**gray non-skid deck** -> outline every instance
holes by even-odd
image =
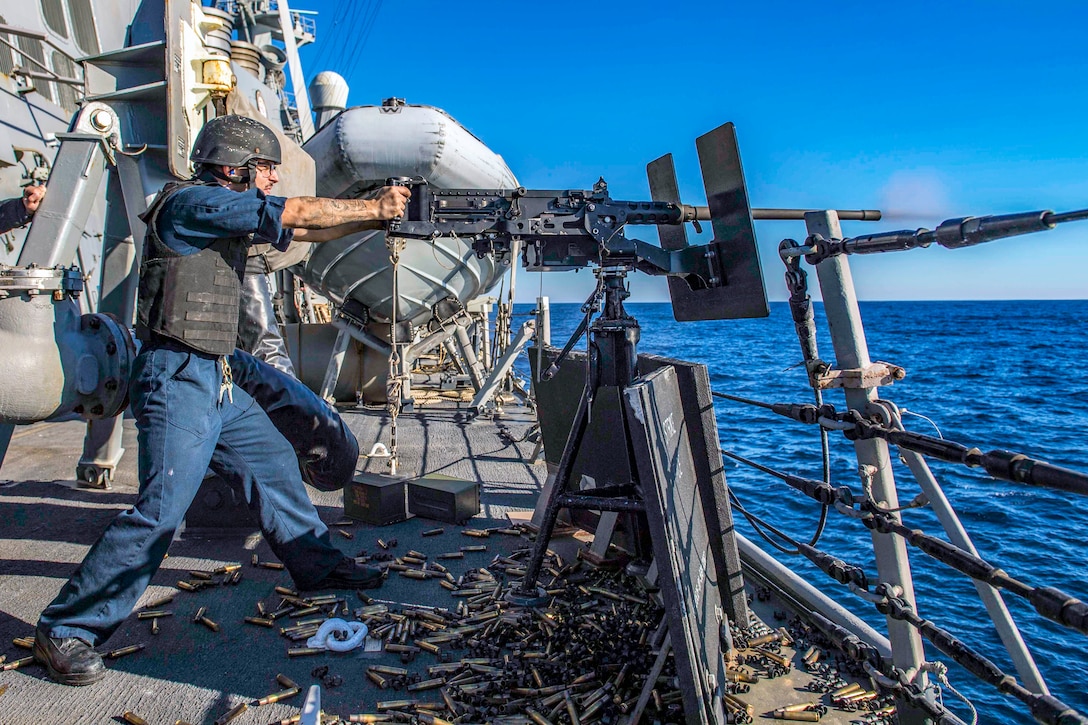
[[[100,652],[142,642],[143,651],[108,662],[109,674],[91,687],[74,688],[53,684],[38,665],[0,673],[0,724],[122,723],[121,715],[131,710],[152,725],[183,723],[210,725],[234,707],[280,690],[275,675],[283,673],[304,687],[322,682],[312,672],[323,665],[344,680],[338,687],[322,687],[323,711],[341,716],[375,711],[376,701],[412,696],[404,691],[378,690],[364,676],[368,664],[402,665],[396,654],[362,651],[288,658],[289,642],[275,630],[244,624],[243,617],[257,614],[256,602],[276,606],[275,586],[292,586],[287,573],[251,566],[251,555],[271,561],[270,549],[255,534],[209,538],[190,533],[178,537],[140,605],[177,591],[157,636],[133,614]],[[124,444],[128,450],[110,491],[83,489],[72,480],[83,437],[83,423],[72,421],[19,428],[0,472],[0,654],[12,661],[30,653],[13,645],[12,639],[31,635],[40,610],[49,603],[109,521],[132,502],[136,490],[135,433],[131,421],[125,421]],[[523,439],[534,421],[532,413],[514,405],[498,420],[473,420],[453,402],[442,402],[399,417],[400,474],[410,476],[436,473],[481,482],[481,513],[467,525],[476,528],[504,526],[511,511],[525,515],[534,508],[547,474],[545,463],[526,463],[534,444]],[[359,523],[334,527],[333,541],[347,554],[378,553],[377,538],[398,540],[391,554],[416,549],[431,557],[471,544],[486,544],[488,550],[445,562],[455,575],[488,565],[496,555],[507,555],[530,544],[524,537],[495,534],[484,540],[464,536],[461,527],[418,518],[381,528]],[[789,676],[763,681],[745,699],[755,706],[756,721],[769,721],[773,708],[820,698],[803,688],[812,677],[796,667]],[[418,604],[454,608],[457,601],[434,580],[418,581],[394,575],[370,595],[395,604]],[[375,442],[389,443],[389,420],[383,411],[345,410],[344,415],[366,453]],[[242,582],[189,594],[175,586],[193,570],[209,571],[229,563],[242,563]],[[303,696],[246,711],[231,722],[241,725],[276,723],[298,713]],[[330,525],[343,520],[342,493],[309,491],[323,519]],[[221,628],[217,633],[191,620],[201,605]],[[385,460],[363,458],[359,471],[385,472]],[[849,723],[857,715],[831,710],[821,722]],[[773,603],[754,602],[755,610],[773,626]],[[581,543],[571,538],[552,542],[566,556]],[[420,672],[436,658],[423,653],[409,666]],[[443,527],[441,535],[421,537],[423,530]],[[345,597],[352,610],[362,604],[352,593]],[[420,694],[425,700],[437,700],[435,691]]]
[[[288,659],[288,641],[276,631],[243,624],[243,616],[255,615],[257,600],[275,605],[274,585],[292,586],[285,572],[252,567],[251,555],[272,559],[268,546],[255,537],[200,538],[182,534],[140,604],[169,593],[192,570],[210,571],[226,563],[244,563],[241,584],[193,593],[179,592],[156,637],[149,633],[150,622],[131,617],[101,651],[144,642],[144,651],[107,662],[110,672],[104,680],[90,687],[74,688],[53,684],[38,665],[0,673],[0,721],[3,725],[118,722],[125,711],[135,712],[152,725],[183,721],[209,724],[240,702],[249,702],[279,690],[275,675],[283,672],[305,687],[318,682],[310,673],[321,664],[344,678],[344,685],[321,691],[325,712],[343,714],[372,711],[377,692],[363,676],[368,663],[401,664],[395,657],[364,652]],[[109,521],[133,501],[136,485],[133,421],[125,421],[124,444],[127,450],[111,491],[88,490],[72,481],[81,448],[82,422],[41,423],[18,429],[0,474],[0,653],[10,661],[30,654],[12,645],[12,639],[31,635],[40,610],[49,603]],[[469,421],[463,410],[444,406],[424,408],[424,414],[403,414],[399,420],[401,473],[408,476],[435,472],[481,482],[482,512],[469,526],[502,526],[507,511],[532,509],[546,473],[544,464],[526,465],[533,444],[512,442],[524,435],[533,419],[517,411],[499,421]],[[332,535],[345,553],[377,552],[376,538],[399,539],[395,554],[414,548],[432,556],[482,541],[461,535],[459,527],[419,518],[382,528],[359,524],[335,527],[354,536]],[[453,602],[435,581],[417,581],[394,576],[371,595],[398,602],[448,606]],[[344,412],[365,453],[375,441],[389,442],[387,417],[379,412]],[[455,573],[488,564],[493,556],[527,545],[519,537],[495,536],[485,540],[489,552],[470,554],[448,567]],[[234,721],[240,725],[276,722],[298,712],[301,697],[247,711]],[[342,494],[310,491],[324,521],[342,521]],[[222,626],[218,634],[190,620],[199,606],[208,606],[208,616]],[[385,461],[361,460],[361,469],[383,472]],[[421,531],[443,526],[445,534],[422,538]],[[351,609],[362,605],[354,594],[347,593]]]

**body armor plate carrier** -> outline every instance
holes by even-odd
[[[241,281],[245,271],[248,241],[244,238],[222,238],[193,255],[180,255],[163,243],[157,232],[158,216],[166,200],[183,188],[208,182],[194,180],[166,186],[142,217],[148,226],[140,276],[136,333],[141,341],[149,342],[159,338],[169,338],[195,350],[214,355],[229,355],[236,348]]]

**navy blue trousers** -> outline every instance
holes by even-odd
[[[299,586],[305,589],[324,578],[342,559],[304,488],[293,448],[274,426],[264,412],[240,386],[233,386],[233,400],[219,392],[223,374],[218,358],[186,350],[182,346],[147,344],[136,359],[130,386],[131,405],[138,431],[140,488],[135,506],[117,516],[88,553],[80,567],[41,616],[38,626],[51,637],[78,637],[96,645],[108,638],[130,613],[164,559],[169,545],[209,468],[227,481],[239,483],[268,543]]]

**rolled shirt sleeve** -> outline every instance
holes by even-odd
[[[219,186],[192,186],[179,191],[168,200],[158,216],[157,224],[159,236],[167,246],[181,254],[193,254],[222,238],[253,236],[253,243],[270,243],[277,249],[285,249],[293,237],[293,230],[282,228],[282,216],[286,198],[266,195],[256,189],[238,192]]]

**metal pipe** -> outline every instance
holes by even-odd
[[[816,265],[826,315],[838,364],[843,369],[865,369],[870,363],[864,329],[847,258],[839,254]],[[854,445],[860,471],[871,473],[873,496],[887,508],[898,508],[899,504],[887,444],[881,439],[857,440]],[[915,608],[915,597],[905,542],[899,537],[888,537],[872,531],[872,540],[880,581],[899,587],[905,601]],[[903,670],[918,669],[926,659],[920,633],[907,623],[886,617],[894,664]],[[804,214],[808,234],[819,234],[827,238],[843,238],[837,214],[832,210]],[[876,387],[849,387],[843,390],[849,409],[865,412],[871,401],[876,400]],[[902,725],[913,725],[928,722],[920,710],[904,706],[899,714]]]

